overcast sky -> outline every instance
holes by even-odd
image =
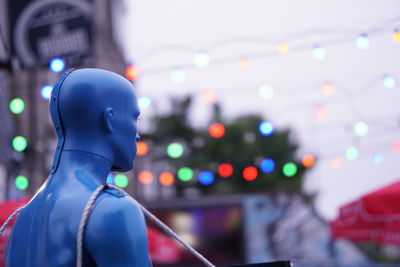
[[[399,139],[400,121],[399,109],[400,89],[397,83],[392,89],[384,87],[383,76],[391,75],[400,82],[400,43],[393,40],[393,31],[400,23],[399,1],[395,0],[357,0],[353,1],[345,0],[283,0],[279,1],[259,0],[242,1],[230,0],[146,0],[121,0],[117,13],[118,36],[127,60],[135,63],[141,71],[141,77],[137,83],[138,95],[150,97],[154,103],[151,108],[142,111],[144,121],[156,110],[168,110],[169,96],[183,96],[190,93],[196,96],[194,109],[191,115],[193,123],[205,126],[209,121],[209,108],[203,97],[203,91],[213,90],[223,108],[225,117],[233,118],[239,115],[251,113],[261,114],[280,128],[291,127],[301,147],[299,154],[312,153],[318,156],[318,163],[306,176],[306,189],[318,193],[317,209],[326,219],[333,219],[339,206],[363,194],[400,179],[400,154],[391,151],[391,144]],[[205,51],[210,57],[210,64],[204,68],[198,68],[193,65],[193,56],[200,51]],[[353,130],[353,125],[360,120],[368,123],[369,131],[364,137],[358,137]],[[274,96],[268,100],[259,97],[258,90],[263,83],[274,87]],[[170,78],[170,72],[175,68],[182,68],[186,76],[182,83],[173,83]],[[367,49],[361,49],[356,46],[358,36],[364,33],[368,34],[369,45]],[[322,61],[313,58],[313,48],[316,44],[325,49],[326,56]],[[359,157],[355,160],[345,159],[346,148],[355,146],[359,151]],[[279,42],[287,43],[289,49],[287,55],[276,53]],[[238,66],[237,61],[243,57],[248,59],[249,66],[245,71]],[[323,94],[322,86],[329,82],[334,88],[332,95]],[[326,111],[323,118],[316,116],[315,109],[320,106]],[[382,162],[377,164],[372,161],[376,154],[382,156]],[[336,159],[336,168],[331,160],[338,156],[342,161]]]

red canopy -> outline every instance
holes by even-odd
[[[373,241],[383,244],[387,244],[400,245],[400,181],[392,184],[368,194],[340,208],[339,215],[331,224],[331,232],[333,238],[345,238],[360,242]]]

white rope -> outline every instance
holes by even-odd
[[[22,211],[27,205],[23,205],[13,212],[3,224],[0,229],[0,236],[1,236],[7,227],[8,225],[16,215]]]
[[[192,253],[195,256],[208,267],[215,267],[215,265],[214,265],[210,262],[202,255],[192,247],[184,241],[171,229],[161,221],[143,206],[138,202],[135,200],[142,210],[145,216],[155,223],[166,233],[173,238]],[[108,186],[115,189],[127,194],[125,191],[120,188],[110,184]]]
[[[83,247],[83,236],[85,227],[89,217],[90,213],[93,208],[93,205],[97,197],[100,193],[100,192],[106,188],[107,188],[107,185],[101,185],[97,187],[97,188],[91,195],[83,211],[78,230],[77,237],[77,259],[76,263],[77,263],[76,267],[82,267]]]

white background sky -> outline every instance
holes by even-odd
[[[143,73],[136,85],[140,96],[149,96],[153,101],[153,107],[142,111],[143,121],[150,117],[154,110],[168,110],[169,96],[182,96],[190,93],[196,95],[194,108],[191,117],[194,124],[205,126],[209,121],[210,110],[202,96],[202,91],[213,90],[216,94],[226,117],[233,118],[242,114],[257,113],[272,121],[279,128],[289,127],[293,129],[301,147],[299,154],[315,153],[319,159],[316,166],[306,176],[306,189],[318,193],[316,204],[318,210],[326,219],[333,219],[339,206],[358,197],[363,194],[400,179],[400,155],[391,152],[391,143],[400,139],[400,89],[398,85],[393,88],[384,88],[381,78],[386,74],[392,75],[400,81],[400,44],[393,41],[393,30],[400,25],[399,0],[330,0],[283,0],[279,1],[261,0],[238,1],[234,0],[145,0],[120,0],[117,10],[117,19],[118,36],[127,60],[135,63]],[[254,56],[255,53],[274,52],[279,41],[288,43],[289,49],[301,45],[306,48],[297,52],[291,51],[286,55]],[[370,34],[370,47],[364,51],[356,47],[355,41],[360,34],[376,26],[383,31]],[[199,51],[207,51],[211,61],[208,67],[200,69],[193,66],[193,55]],[[359,120],[365,120],[370,126],[368,134],[360,138],[353,133],[352,125]],[[170,70],[181,66],[186,72],[186,80],[178,85],[170,80]],[[275,90],[275,96],[268,100],[258,97],[258,87],[263,84],[270,84]],[[320,62],[312,57],[312,49],[315,44],[326,45],[327,57]],[[352,161],[344,159],[345,151],[350,146],[356,146],[360,152],[359,158]],[[235,60],[247,55],[251,63],[247,72],[239,69]],[[328,97],[322,93],[322,85],[329,81],[335,86],[335,93]],[[316,116],[314,110],[319,104],[326,107],[326,116],[322,119]],[[342,157],[343,162],[339,168],[332,168],[330,161],[333,156]],[[384,162],[375,165],[372,160],[375,153],[381,153]],[[333,39],[343,38],[342,43],[329,45]],[[327,31],[314,31],[317,29],[331,29]]]

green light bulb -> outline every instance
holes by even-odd
[[[114,184],[117,186],[122,188],[126,188],[128,186],[129,182],[128,177],[126,175],[122,174],[116,174],[114,177]]]
[[[355,147],[351,147],[346,150],[346,158],[350,160],[354,160],[358,158],[359,153],[357,149]]]
[[[209,65],[210,59],[207,53],[201,52],[195,55],[193,59],[195,65],[200,68],[203,68]]]
[[[283,170],[283,174],[288,177],[290,177],[294,176],[297,172],[297,167],[295,163],[290,162],[285,164],[284,163]]]
[[[21,175],[20,175],[15,178],[15,186],[20,190],[27,190],[25,189],[29,186],[29,182],[28,180],[25,176]]]
[[[24,101],[20,98],[15,98],[10,101],[9,106],[10,111],[14,114],[19,114],[23,112],[25,107]]]
[[[170,75],[171,80],[176,83],[180,83],[184,81],[186,77],[186,73],[182,70],[180,69],[176,69],[172,71]]]
[[[174,158],[178,158],[182,156],[184,151],[184,150],[182,145],[178,143],[171,143],[167,148],[167,153],[169,157]]]
[[[178,178],[182,181],[186,182],[192,179],[193,177],[193,173],[192,169],[191,169],[187,167],[183,167],[178,170]]]
[[[362,121],[358,121],[354,126],[353,128],[356,135],[361,136],[363,136],[367,134],[368,132],[368,127],[367,123],[366,123]]]
[[[25,150],[27,146],[27,142],[25,138],[21,136],[15,136],[12,141],[12,145],[13,149],[19,152],[21,152]]]

